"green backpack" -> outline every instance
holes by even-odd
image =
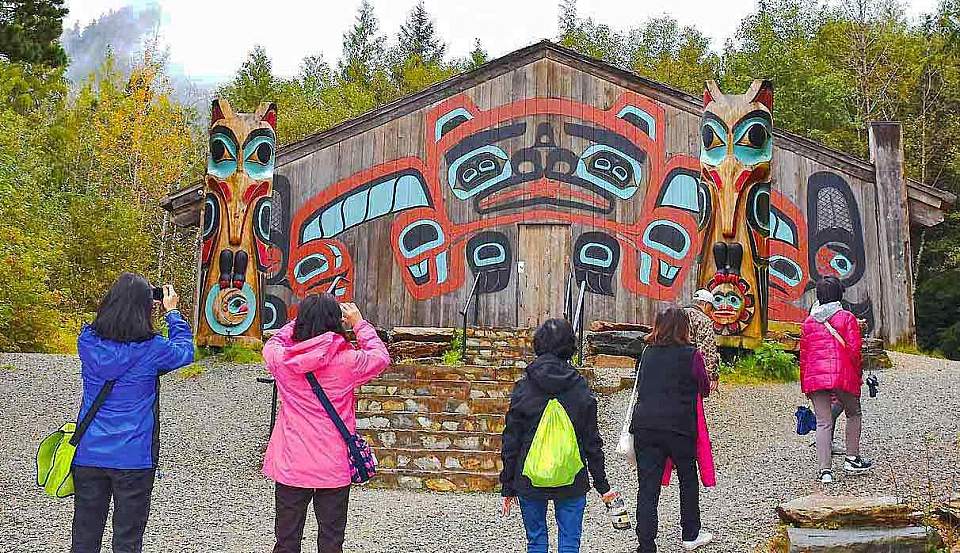
[[[40,444],[36,458],[37,474],[37,484],[44,489],[45,493],[51,497],[64,498],[74,494],[74,483],[72,471],[72,462],[79,442],[115,384],[116,380],[107,381],[96,397],[93,404],[80,422],[79,426],[73,422],[64,423],[59,429],[46,437]]]
[[[522,475],[527,477],[535,488],[563,487],[573,483],[578,473],[584,468],[574,427],[566,411],[557,399],[553,398],[549,400],[538,424],[536,432],[524,463]]]

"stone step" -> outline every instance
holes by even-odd
[[[501,447],[501,434],[490,432],[450,431],[423,429],[400,430],[396,429],[368,429],[360,431],[364,438],[371,447],[378,448],[418,448],[428,450],[490,451],[499,452]]]
[[[499,366],[467,364],[463,365],[441,365],[405,363],[398,363],[392,365],[373,382],[403,380],[441,380],[514,382],[520,379],[524,373],[524,369],[516,366]],[[579,372],[590,382],[596,380],[596,372],[593,367],[578,367]]]
[[[500,451],[481,451],[409,448],[373,448],[379,466],[385,469],[396,469],[438,471],[444,470],[461,472],[498,472],[503,468]]]
[[[384,488],[447,492],[493,492],[499,488],[499,473],[495,472],[432,471],[407,470],[378,468],[377,476],[367,485],[373,488]]]
[[[405,398],[413,397],[432,396],[461,399],[498,398],[509,397],[514,386],[514,382],[476,381],[437,380],[422,380],[418,379],[387,381],[378,380],[362,386],[357,397],[376,396],[397,396]]]
[[[821,553],[924,553],[933,549],[939,540],[935,533],[922,526],[912,526],[901,528],[852,528],[844,529],[788,528],[789,552]]]
[[[443,365],[409,364],[392,364],[387,371],[378,377],[377,381],[392,380],[407,380],[411,379],[428,380],[483,381],[515,382],[523,375],[523,369],[515,367],[502,367],[467,365],[459,365],[455,366]]]
[[[505,414],[471,414],[449,413],[427,413],[403,411],[387,412],[373,412],[357,411],[357,430],[420,430],[501,433],[505,422]]]
[[[357,398],[357,411],[390,412],[410,411],[424,413],[494,414],[505,414],[509,407],[510,398],[488,398],[464,399],[430,396],[407,397],[383,395],[368,395]]]
[[[800,527],[813,527],[830,528],[863,526],[876,527],[903,527],[920,525],[923,518],[923,512],[915,509],[905,502],[895,497],[888,496],[872,497],[842,496],[830,496],[819,494],[814,494],[793,499],[778,506],[776,510],[781,520],[790,525]]]

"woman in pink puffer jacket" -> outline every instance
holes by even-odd
[[[354,390],[380,375],[390,363],[388,351],[371,324],[363,320],[354,304],[339,304],[332,294],[310,295],[300,303],[298,317],[286,325],[264,345],[263,356],[268,369],[275,377],[281,405],[264,459],[263,474],[276,482],[275,553],[299,553],[308,505],[312,499],[319,527],[318,548],[319,553],[340,553],[344,542],[351,474],[347,446],[309,384],[306,375],[312,372],[350,432],[355,432],[356,423]],[[345,326],[354,330],[360,349],[353,347],[345,336]]]
[[[860,398],[862,382],[861,351],[862,338],[857,318],[841,306],[843,285],[836,277],[826,277],[816,283],[817,303],[803,324],[800,345],[800,367],[802,392],[812,400],[817,420],[816,440],[819,468],[819,478],[822,483],[832,483],[831,452],[834,421],[831,412],[831,403],[833,396],[841,403],[846,417],[846,454],[844,469],[851,474],[870,470],[871,463],[861,458],[859,454],[861,427],[861,409]]]

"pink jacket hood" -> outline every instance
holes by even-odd
[[[802,393],[807,394],[818,391],[833,390],[846,392],[859,397],[862,383],[861,354],[862,339],[858,321],[853,314],[839,307],[839,302],[815,307],[812,313],[803,323],[800,345],[800,368]],[[840,339],[834,336],[827,324],[835,330]]]
[[[327,333],[299,343],[292,340],[295,321],[291,321],[264,345],[263,356],[268,369],[275,376],[280,403],[277,419],[264,458],[263,473],[268,477],[285,485],[306,488],[336,488],[350,485],[351,481],[347,449],[340,434],[315,395],[306,378],[306,373],[313,373],[350,432],[356,432],[355,390],[380,375],[390,363],[389,353],[371,324],[365,321],[358,322],[354,329],[359,347],[355,348],[343,337],[334,333]]]

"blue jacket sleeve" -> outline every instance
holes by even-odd
[[[172,310],[165,315],[168,328],[168,338],[159,338],[158,352],[155,363],[158,369],[158,375],[162,375],[187,365],[194,361],[194,354],[193,335],[190,327],[178,310]]]

